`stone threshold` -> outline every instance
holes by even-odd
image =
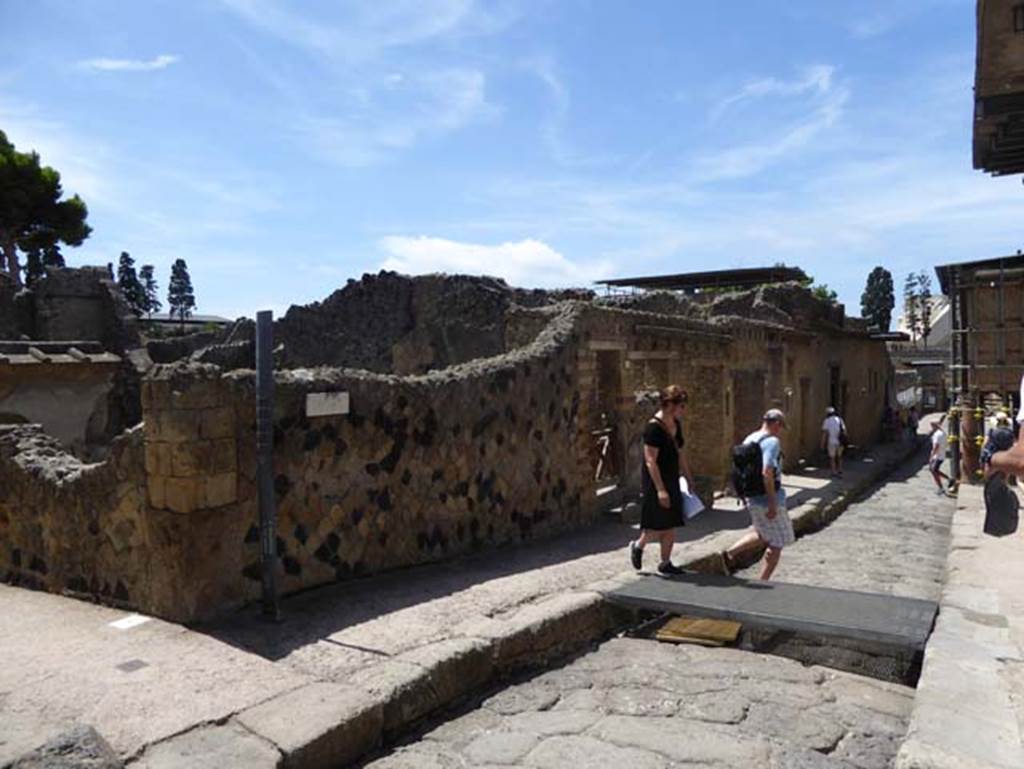
[[[481,691],[576,654],[636,622],[637,613],[609,604],[604,594],[639,579],[632,571],[589,584],[580,590],[544,598],[500,618],[472,618],[455,628],[458,637],[419,647],[358,671],[344,682],[317,681],[286,692],[215,723],[204,724],[149,746],[127,762],[132,769],[168,769],[187,765],[194,769],[216,769],[239,764],[239,756],[250,769],[337,769],[351,764],[394,742],[429,717],[440,714]],[[885,452],[863,476],[831,498],[808,502],[789,511],[797,533],[814,532],[837,518],[858,497],[918,451],[917,443]],[[721,532],[692,544],[700,551],[680,564],[688,570],[710,573],[719,572],[718,554],[724,537],[734,538],[737,532]]]

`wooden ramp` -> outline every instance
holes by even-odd
[[[688,574],[679,577],[665,578],[650,576],[640,577],[635,582],[604,594],[607,600],[617,605],[683,615],[736,621],[749,628],[787,631],[895,646],[907,649],[923,650],[933,625],[939,605],[933,601],[776,582],[765,582],[713,575]]]

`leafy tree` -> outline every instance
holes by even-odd
[[[42,256],[39,250],[33,249],[26,254],[25,265],[24,285],[31,289],[45,274],[45,270]]]
[[[931,332],[931,318],[932,312],[931,295],[931,281],[930,276],[926,271],[921,271],[917,276],[919,312],[921,327],[921,334],[925,347],[927,347],[927,339]]]
[[[59,248],[56,244],[51,244],[40,250],[35,248],[28,250],[25,255],[24,281],[26,287],[32,288],[45,275],[48,268],[62,268],[66,266]]]
[[[868,277],[865,289],[861,298],[861,316],[869,321],[869,325],[883,332],[889,331],[891,320],[892,311],[895,305],[893,281],[891,273],[883,267],[879,266],[874,268]]]
[[[912,341],[916,342],[918,336],[920,335],[921,329],[917,291],[917,284],[918,280],[916,274],[910,273],[906,278],[903,291],[904,305],[904,323],[911,335]]]
[[[18,252],[28,253],[35,251],[41,252],[60,243],[78,246],[89,236],[91,229],[86,223],[87,207],[78,195],[62,201],[63,192],[58,171],[41,164],[37,152],[19,152],[0,130],[0,257],[1,266],[21,286],[21,273]]]
[[[154,274],[154,269],[153,265],[143,265],[140,270],[139,277],[143,290],[145,301],[145,312],[150,319],[153,312],[159,312],[163,306],[158,297],[158,286]]]
[[[170,316],[180,318],[182,329],[184,328],[184,320],[191,315],[196,303],[192,286],[186,263],[183,259],[178,258],[172,266],[168,292],[168,303]]]
[[[126,252],[122,252],[119,259],[117,283],[124,299],[137,317],[141,317],[146,311],[146,299],[144,287],[140,281],[134,266],[134,259]]]
[[[45,268],[64,268],[66,265],[64,258],[57,244],[52,244],[45,247],[42,254],[42,263]]]
[[[838,301],[838,294],[825,283],[812,285],[810,291],[818,299],[833,304]]]

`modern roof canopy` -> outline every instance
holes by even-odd
[[[1024,255],[1019,254],[965,262],[954,263],[936,266],[935,270],[939,280],[942,293],[948,295],[951,286],[951,282],[954,272],[966,270],[974,272],[981,270],[993,270],[1000,271],[1019,270],[1024,267]],[[996,275],[986,277],[996,278]]]
[[[685,273],[670,275],[610,279],[595,282],[606,286],[670,290],[693,290],[711,288],[747,288],[765,284],[807,280],[809,278],[800,268],[782,267],[753,268]]]

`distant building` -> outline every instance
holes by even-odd
[[[216,315],[202,314],[192,314],[183,321],[176,316],[172,316],[167,312],[143,316],[142,321],[152,323],[167,328],[180,328],[183,324],[186,329],[199,330],[208,326],[224,327],[232,323],[231,319]]]
[[[973,167],[995,175],[1024,173],[1024,4],[1018,0],[977,0],[977,35],[973,145]]]

